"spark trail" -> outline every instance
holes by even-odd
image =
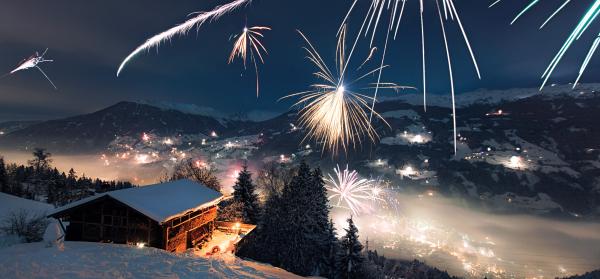
[[[256,57],[264,64],[263,54],[260,52],[263,51],[266,55],[268,51],[260,40],[264,35],[260,32],[265,31],[270,31],[271,27],[258,26],[247,28],[246,26],[240,35],[237,35],[238,38],[234,44],[234,46],[229,58],[228,63],[232,63],[236,57],[240,57],[243,60],[244,68],[246,68],[246,63],[248,58],[248,54],[250,54],[250,59],[254,65],[256,77],[256,88],[257,98],[259,95],[259,78],[258,67]]]
[[[542,84],[540,87],[540,92],[545,87],[554,72],[566,54],[576,41],[580,39],[583,34],[587,31],[591,24],[595,22],[600,12],[600,0],[593,0],[591,5],[580,19],[571,33],[567,38],[542,75]],[[597,50],[600,43],[600,37],[597,37],[593,42],[581,66],[576,80],[572,88],[576,87],[587,68],[591,59]],[[572,1],[570,0],[563,0],[562,4],[545,20],[539,28],[540,29],[544,28],[558,14]],[[541,1],[538,0],[532,0],[518,13],[511,23],[512,26],[520,17],[529,11]],[[499,3],[502,0],[498,0],[489,7]]]
[[[341,147],[345,152],[351,146],[356,147],[357,143],[362,143],[363,137],[375,141],[379,138],[369,118],[369,112],[371,112],[386,125],[387,123],[381,116],[370,107],[368,101],[374,99],[363,94],[353,92],[351,88],[355,87],[356,83],[375,73],[386,66],[382,66],[366,73],[358,78],[348,82],[342,71],[347,67],[345,40],[346,36],[346,27],[341,30],[338,40],[336,55],[336,73],[332,72],[314,47],[302,32],[298,31],[308,46],[304,48],[308,54],[308,58],[319,70],[313,75],[326,82],[311,85],[311,89],[307,91],[293,94],[283,97],[282,99],[300,95],[300,100],[294,106],[303,106],[299,112],[299,123],[309,131],[303,140],[312,139],[323,143],[323,151],[328,148],[335,156]],[[397,90],[404,88],[392,83],[384,83],[378,82],[369,84],[365,89],[379,88]]]
[[[384,24],[386,18],[388,18],[388,25],[384,29],[386,32],[384,53],[381,60],[383,65],[384,63],[388,45],[391,34],[393,33],[393,39],[397,38],[400,24],[405,11],[406,3],[410,0],[371,0],[370,7],[363,19],[363,23],[358,32],[353,46],[348,59],[351,59],[360,38],[370,36],[370,46],[373,46],[380,25]],[[481,80],[481,75],[477,61],[466,31],[463,25],[453,0],[441,0],[441,5],[436,1],[437,14],[444,14],[440,23],[443,33],[447,57],[450,65],[450,53],[448,50],[448,42],[443,21],[450,21],[455,22],[458,26],[467,49],[471,58],[477,77]],[[423,95],[423,104],[425,112],[427,107],[427,98],[426,37],[425,24],[426,0],[419,0],[419,14],[421,34],[421,48]],[[356,7],[358,0],[355,0],[343,21],[341,26],[344,26],[351,17],[351,15]],[[454,83],[451,64],[449,67],[449,74],[451,82],[451,90],[454,94]],[[376,101],[379,87],[376,87],[371,107],[373,108]],[[456,123],[455,105],[453,102],[453,122]],[[455,135],[454,142],[455,154],[457,146],[457,140]],[[379,68],[379,78],[382,74],[383,68]],[[456,126],[454,129],[456,135]]]
[[[147,40],[146,42],[138,47],[123,60],[117,71],[117,77],[121,73],[125,66],[137,55],[142,52],[154,47],[158,48],[163,42],[170,40],[177,35],[184,36],[193,28],[199,29],[204,24],[208,21],[218,20],[222,16],[244,5],[249,4],[252,0],[238,0],[219,6],[208,12],[196,12],[194,17],[181,24],[156,35]]]
[[[43,70],[39,66],[40,63],[50,62],[54,62],[54,60],[48,60],[44,58],[45,54],[47,53],[48,49],[46,49],[41,55],[37,52],[33,55],[19,63],[17,67],[9,73],[3,76],[11,75],[17,72],[30,69],[35,68],[40,71],[44,77],[48,80],[55,90],[57,90],[57,88],[52,81]]]

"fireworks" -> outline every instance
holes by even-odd
[[[192,18],[183,23],[154,36],[149,39],[137,48],[123,60],[117,72],[117,77],[129,61],[138,54],[153,47],[157,47],[164,42],[170,40],[177,35],[185,35],[193,28],[199,29],[202,25],[208,21],[217,20],[222,16],[242,6],[251,2],[251,0],[237,0],[218,7],[208,12],[201,12],[195,13],[195,17]]]
[[[248,52],[250,55],[250,59],[253,63],[255,68],[256,78],[256,86],[257,98],[259,94],[259,81],[257,60],[256,57],[264,64],[263,54],[260,52],[262,51],[266,54],[268,52],[260,40],[264,35],[260,32],[265,31],[269,31],[272,29],[270,27],[258,26],[248,28],[246,26],[242,33],[238,36],[238,38],[234,44],[234,47],[231,53],[229,58],[228,63],[232,63],[236,57],[240,57],[243,61],[245,68],[248,57]]]
[[[396,39],[401,21],[403,16],[407,0],[371,0],[370,7],[365,17],[358,33],[353,47],[350,53],[351,58],[359,39],[362,35],[367,36],[370,34],[370,44],[372,47],[379,25],[385,20],[386,14],[389,18],[388,26],[383,25],[386,34],[385,45],[381,61],[382,67],[385,60],[389,40],[391,35]],[[457,152],[456,127],[455,90],[453,72],[448,41],[446,33],[445,21],[455,21],[459,28],[472,60],[478,78],[481,79],[481,75],[479,69],[476,59],[466,32],[461,21],[459,14],[452,0],[442,0],[442,6],[439,5],[439,0],[435,1],[443,36],[449,73],[452,101],[452,110],[454,134],[454,145],[455,153]],[[421,31],[423,94],[423,102],[424,108],[426,111],[427,99],[427,87],[425,31],[424,23],[425,1],[419,0],[420,21]],[[342,24],[345,24],[353,11],[358,1],[359,0],[355,0],[352,5]],[[372,109],[376,101],[379,87],[375,87]],[[383,67],[379,69],[378,83],[382,75]]]
[[[307,38],[302,32],[298,31],[309,47],[304,47],[308,54],[308,59],[319,69],[314,75],[318,78],[323,79],[325,83],[311,85],[311,90],[286,96],[285,98],[296,96],[302,96],[295,106],[305,104],[299,113],[299,123],[309,131],[304,140],[311,138],[323,143],[323,150],[328,149],[334,154],[338,153],[340,146],[346,151],[349,146],[356,147],[356,142],[361,143],[365,137],[373,141],[378,140],[378,135],[371,123],[368,113],[373,113],[386,124],[385,120],[369,106],[368,100],[373,100],[373,98],[350,90],[351,86],[377,71],[385,66],[373,70],[353,81],[347,82],[343,73],[347,65],[345,40],[347,30],[343,28],[338,39],[336,54],[336,74],[333,73]],[[397,90],[403,88],[391,83],[378,83],[370,85],[369,89],[375,87]]]
[[[380,196],[383,190],[376,185],[373,180],[367,179],[361,179],[356,171],[349,171],[348,167],[342,171],[339,166],[334,169],[336,175],[335,178],[330,174],[325,178],[327,190],[332,193],[329,197],[329,200],[334,200],[334,206],[347,208],[351,210],[354,215],[356,215],[369,209],[367,202],[375,200],[381,200]]]
[[[543,81],[540,90],[544,88],[550,78],[558,65],[577,39],[578,40],[587,30],[600,14],[600,0],[593,0],[592,5],[588,8],[583,16],[579,19],[578,23],[555,56],[554,57],[542,75]],[[576,87],[587,68],[591,59],[600,45],[600,34],[594,39],[594,40],[586,56],[579,69],[577,78],[573,85],[573,89]],[[563,0],[563,2],[542,24],[539,28],[543,28],[572,1],[570,0]],[[517,15],[511,22],[511,25],[515,23],[520,17],[536,6],[539,2],[539,0],[531,0]],[[501,1],[499,0],[493,3],[490,7]]]
[[[6,75],[11,75],[19,71],[26,70],[34,68],[38,69],[50,83],[54,88],[56,90],[57,88],[51,80],[42,69],[38,66],[40,63],[49,62],[55,62],[52,60],[48,60],[44,58],[44,56],[48,50],[47,48],[41,55],[37,52],[33,55],[19,63],[17,67],[8,74]]]

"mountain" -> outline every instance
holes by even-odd
[[[9,122],[4,122],[0,123],[0,135],[4,135],[12,132],[17,130],[21,130],[27,127],[41,122],[39,121],[7,121]]]
[[[34,124],[0,136],[0,148],[46,147],[52,152],[96,152],[109,150],[115,153],[152,154],[152,158],[137,157],[138,162],[147,163],[166,162],[175,159],[172,147],[178,147],[180,157],[193,156],[211,159],[220,169],[227,170],[233,160],[246,159],[257,164],[276,160],[287,162],[303,158],[311,163],[320,165],[327,174],[338,164],[342,167],[347,164],[361,174],[387,180],[407,191],[422,193],[438,193],[454,197],[468,204],[497,212],[526,212],[547,215],[557,215],[574,218],[600,218],[600,131],[597,127],[600,111],[600,84],[585,84],[574,90],[568,85],[551,87],[541,94],[536,88],[495,91],[482,90],[458,95],[457,123],[459,136],[457,152],[454,154],[451,110],[447,96],[430,95],[426,112],[423,108],[420,94],[406,94],[384,100],[376,105],[376,110],[384,116],[391,128],[380,121],[373,122],[381,138],[377,144],[366,144],[335,156],[321,152],[322,146],[317,142],[303,141],[305,134],[302,128],[297,126],[297,114],[292,111],[262,122],[238,121],[207,113],[203,115],[182,112],[171,107],[158,107],[146,104],[124,102],[91,114]],[[140,139],[144,132],[165,140],[146,142]]]
[[[120,102],[108,108],[89,114],[57,120],[48,121],[27,126],[22,129],[5,134],[0,140],[0,147],[23,149],[42,146],[55,152],[64,153],[94,152],[104,150],[117,136],[139,136],[145,133],[170,134],[195,134],[200,133],[209,134],[213,131],[220,132],[226,130],[223,122],[211,117],[189,114],[174,110],[168,110],[148,105],[130,102]]]

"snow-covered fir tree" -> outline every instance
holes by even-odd
[[[347,220],[348,224],[348,228],[344,229],[346,233],[342,238],[340,244],[340,250],[338,254],[338,277],[344,279],[359,278],[361,273],[361,266],[364,260],[362,253],[363,247],[359,240],[358,229],[355,227],[352,216]]]
[[[327,231],[328,240],[326,246],[326,250],[323,255],[324,261],[324,268],[320,273],[328,278],[337,278],[337,256],[339,249],[339,242],[337,237],[336,230],[334,225],[333,220],[329,220]]]
[[[250,247],[241,247],[240,251],[242,255],[261,261],[270,263],[275,266],[281,266],[281,258],[285,257],[284,252],[286,244],[286,218],[284,211],[284,203],[280,194],[273,193],[268,196],[264,206],[263,214],[261,216],[261,220],[255,233],[256,238]]]
[[[313,272],[316,275],[326,275],[329,273],[328,254],[332,245],[337,241],[331,238],[329,213],[330,209],[328,202],[327,193],[321,170],[317,167],[311,174],[311,179],[307,188],[307,192],[310,202],[307,207],[312,217],[312,234],[314,241],[318,248],[314,250],[313,262],[312,264],[318,269]]]
[[[272,190],[266,199],[262,216],[253,241],[245,247],[241,247],[238,254],[242,256],[269,263],[303,276],[310,276],[315,275],[334,279],[335,269],[335,259],[338,243],[332,223],[329,219],[329,208],[327,196],[321,171],[317,169],[313,170],[303,161],[299,166],[295,175],[286,183],[281,192]]]
[[[310,167],[303,161],[299,167],[297,175],[292,180],[285,188],[283,192],[282,198],[284,202],[283,207],[283,211],[285,222],[281,224],[284,228],[285,244],[282,249],[285,253],[286,257],[281,259],[281,267],[287,270],[303,276],[313,275],[315,267],[311,258],[314,254],[315,245],[314,240],[314,225],[312,213],[308,205],[312,203],[308,189],[312,180]]]
[[[247,164],[244,164],[242,171],[239,174],[236,182],[234,186],[234,201],[243,203],[243,210],[242,214],[243,218],[243,222],[253,224],[257,224],[259,220],[260,210],[258,200],[258,196],[255,192],[255,186],[252,180],[252,174],[248,171]]]

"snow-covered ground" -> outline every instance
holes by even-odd
[[[53,246],[49,247],[44,243],[21,244],[6,248],[0,250],[0,278],[131,278],[254,278],[302,278],[284,270],[260,263],[240,259],[230,254],[223,254],[212,257],[200,257],[191,252],[184,254],[175,254],[153,248],[139,248],[132,246],[109,244],[78,242],[65,242],[63,247]]]
[[[48,212],[54,208],[53,206],[49,204],[31,200],[21,198],[11,195],[3,193],[0,193],[0,219],[5,218],[7,214],[14,211],[25,210],[30,211],[33,213],[37,213],[42,214]]]
[[[25,199],[3,193],[0,193],[0,224],[4,223],[6,218],[12,213],[18,214],[22,211],[27,212],[31,216],[35,216],[44,215],[54,209],[52,205],[40,202]],[[17,244],[21,242],[17,236],[11,235],[7,235],[0,230],[0,248]]]
[[[193,251],[183,254],[174,254],[158,249],[148,247],[138,248],[134,246],[80,242],[71,242],[57,243],[56,240],[61,230],[56,222],[52,222],[45,233],[43,242],[24,244],[19,244],[19,239],[13,236],[2,235],[0,231],[0,278],[147,278],[302,278],[270,265],[240,259],[227,252],[231,246],[222,243],[229,243],[234,234],[218,233],[213,240],[220,245],[225,245],[221,254],[210,257],[202,257],[203,251]],[[54,209],[51,205],[0,193],[0,220],[4,219],[11,212],[25,210],[34,215],[39,214],[46,214]]]

